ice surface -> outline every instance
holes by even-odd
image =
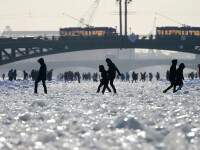
[[[181,91],[173,94],[171,90],[164,94],[162,92],[169,84],[166,80],[159,81],[133,83],[116,81],[115,83],[118,94],[113,96],[113,94],[107,92],[103,95],[96,92],[99,83],[86,81],[79,84],[76,82],[69,82],[55,81],[47,82],[48,94],[44,94],[41,82],[39,85],[39,94],[33,94],[34,84],[32,81],[15,81],[17,82],[1,81],[0,85],[0,149],[5,150],[200,150],[200,80],[186,80],[184,86]]]

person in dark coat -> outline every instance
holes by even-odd
[[[38,76],[35,82],[35,86],[34,93],[37,93],[38,84],[41,80],[44,88],[44,93],[48,94],[47,93],[47,90],[45,81],[46,79],[47,68],[43,58],[41,58],[37,61],[39,62],[41,66],[40,67]]]
[[[24,70],[23,69],[24,79],[22,80],[28,80],[28,73]]]
[[[160,75],[158,71],[156,74],[156,79],[159,80],[160,79]]]
[[[119,76],[121,76],[121,74],[118,69],[115,65],[111,60],[112,59],[107,58],[106,60],[108,68],[107,73],[108,71],[108,76],[109,82],[114,92],[115,93],[116,93],[116,89],[113,83],[116,75],[116,70]]]
[[[47,74],[48,81],[51,81],[52,79],[53,69],[52,69],[48,71]]]
[[[13,79],[13,69],[11,69],[10,71],[9,69],[8,76],[9,80],[12,81]]]
[[[184,63],[181,63],[178,68],[176,72],[176,78],[175,83],[176,81],[176,87],[178,85],[179,86],[177,90],[175,90],[176,93],[179,89],[180,91],[183,86],[183,79],[184,81],[183,71],[185,67]]]
[[[176,86],[175,81],[176,75],[176,71],[177,59],[173,59],[172,62],[172,64],[170,68],[169,79],[169,80],[171,83],[171,84],[168,88],[163,91],[163,93],[165,93],[170,89],[173,87],[173,92],[176,92]]]
[[[200,64],[198,64],[199,71],[198,69],[199,73],[198,72],[199,75],[199,80],[200,78]]]
[[[105,69],[103,65],[99,65],[99,72],[101,72],[101,76],[100,83],[97,90],[97,94],[99,92],[101,87],[103,86],[102,94],[103,92],[103,95],[106,89],[110,92],[111,92],[110,88],[108,86],[108,81],[109,83],[107,71]]]
[[[153,74],[151,73],[149,73],[149,81],[152,81],[153,77]]]
[[[2,74],[2,79],[4,80],[5,77],[5,73]]]

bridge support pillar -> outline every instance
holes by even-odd
[[[200,64],[200,55],[196,54],[195,57],[195,63],[196,65]]]
[[[195,60],[199,60],[200,62],[200,55],[196,54],[195,56]]]
[[[43,48],[41,48],[39,49],[40,53],[43,53]]]
[[[134,60],[135,59],[135,55],[136,55],[135,49],[131,49],[131,53],[132,51],[131,56]]]
[[[11,57],[13,58],[17,57],[16,56],[15,48],[12,48],[11,51]]]
[[[29,56],[29,48],[26,48],[25,52],[27,56],[28,54]]]
[[[2,61],[2,50],[0,50],[0,61]]]

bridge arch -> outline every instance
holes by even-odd
[[[90,50],[99,49],[114,49],[131,48],[148,49],[152,49],[174,51],[190,53],[195,54],[200,54],[200,50],[194,48],[200,43],[193,41],[184,41],[162,40],[137,40],[134,44],[125,37],[119,37],[89,38],[78,38],[80,37],[72,38],[56,39],[52,36],[51,39],[30,38],[6,39],[0,39],[1,44],[0,45],[0,65],[6,64],[26,59],[61,53]]]

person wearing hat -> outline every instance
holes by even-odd
[[[172,64],[170,68],[169,76],[169,80],[171,83],[171,84],[168,88],[163,91],[163,93],[165,93],[170,89],[173,87],[173,92],[175,92],[176,88],[175,81],[176,75],[176,71],[177,59],[173,59],[172,62]]]
[[[180,91],[183,86],[183,79],[184,81],[183,71],[185,67],[184,63],[181,63],[178,68],[176,74],[176,85],[178,85],[179,86],[177,90],[175,90],[176,93],[179,89]]]
[[[38,76],[35,82],[34,94],[35,93],[37,93],[38,84],[41,80],[44,88],[44,94],[45,92],[47,95],[47,91],[46,82],[45,84],[46,78],[47,68],[43,58],[39,58],[41,59],[38,59],[38,62],[41,66],[40,67]]]

